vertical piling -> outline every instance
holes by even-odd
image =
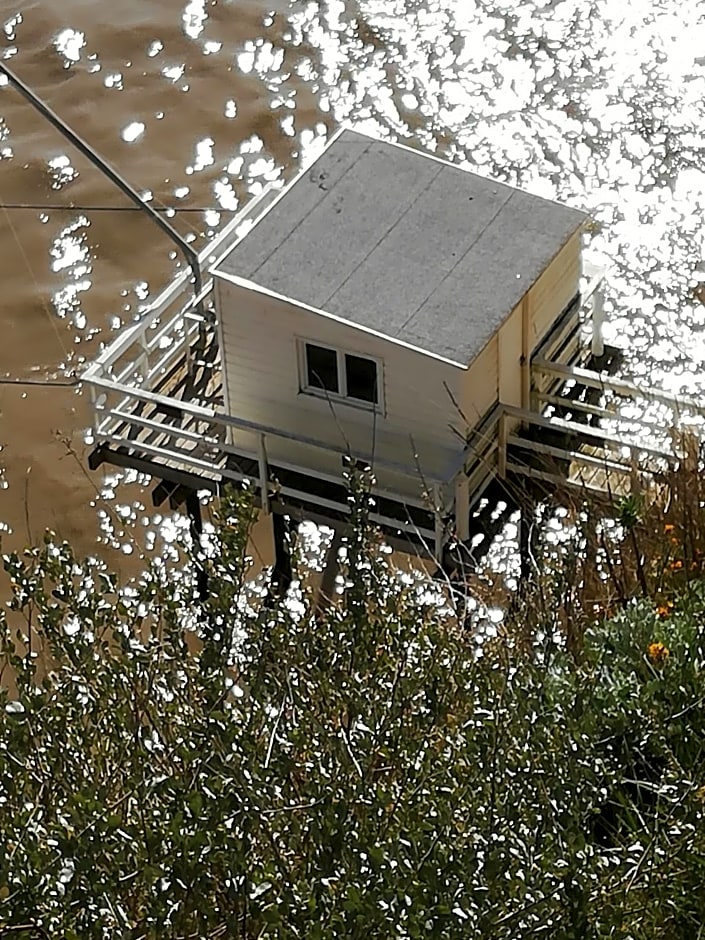
[[[275,557],[271,580],[270,589],[267,602],[269,607],[273,605],[275,598],[281,598],[285,596],[293,579],[293,570],[291,552],[291,540],[295,536],[289,518],[281,513],[273,512],[272,517],[274,548]]]
[[[186,496],[186,509],[191,525],[191,533],[194,545],[197,550],[203,530],[203,525],[201,505],[196,491],[191,489]],[[203,601],[207,600],[209,594],[208,575],[197,556],[196,550],[195,564],[196,566],[197,588],[199,599]]]
[[[317,610],[320,611],[331,605],[335,592],[335,584],[339,569],[339,552],[342,541],[342,532],[340,527],[336,526],[333,531],[333,537],[330,545],[327,551],[325,565],[318,594],[317,603]]]

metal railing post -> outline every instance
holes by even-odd
[[[436,560],[441,561],[445,538],[445,528],[442,517],[443,511],[443,502],[441,488],[438,484],[433,485],[434,522],[435,544],[434,548]]]
[[[499,418],[498,441],[498,475],[501,480],[505,480],[507,472],[507,455],[508,431],[507,414],[503,411]]]
[[[460,542],[465,542],[469,537],[470,497],[469,480],[463,469],[456,478],[454,498],[455,502],[454,513],[456,532],[456,536]]]
[[[638,464],[636,448],[631,444],[629,448],[630,454],[630,458],[629,462],[630,468],[630,493],[633,497],[639,495],[641,489],[638,471]]]
[[[92,424],[93,446],[97,446],[99,442],[98,440],[99,434],[99,425],[97,411],[97,403],[96,388],[91,383],[89,386],[89,392],[91,412]]]
[[[594,358],[601,358],[604,354],[604,340],[603,336],[604,316],[604,293],[602,287],[598,286],[595,290],[591,298],[592,312],[592,328],[591,351]]]
[[[258,443],[258,454],[259,482],[261,493],[261,499],[262,509],[265,515],[269,515],[271,509],[269,495],[268,470],[268,465],[265,435],[260,433]]]

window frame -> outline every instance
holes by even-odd
[[[299,376],[299,392],[325,401],[330,400],[366,411],[384,414],[384,381],[383,361],[380,357],[357,351],[342,348],[311,338],[297,337]],[[371,361],[376,365],[377,385],[377,402],[370,402],[350,396],[347,393],[347,384],[346,355]],[[335,352],[339,392],[334,392],[308,384],[308,359],[306,346],[315,346]]]

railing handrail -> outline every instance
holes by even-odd
[[[646,444],[622,440],[614,435],[608,434],[602,429],[598,429],[582,423],[560,418],[542,416],[530,411],[512,406],[504,405],[504,417],[513,418],[523,422],[547,429],[557,429],[580,435],[584,438],[594,441],[597,446],[606,442],[616,447],[625,447],[636,453],[643,453],[658,458],[673,460],[675,455]]]
[[[580,292],[580,304],[581,308],[585,307],[587,302],[597,290],[604,280],[606,270],[604,267],[585,262],[583,275],[586,279],[587,283],[584,291]]]
[[[145,402],[178,410],[194,418],[225,427],[231,427],[243,431],[291,441],[313,447],[341,457],[347,456],[347,452],[342,448],[316,438],[292,433],[279,428],[235,417],[224,412],[217,411],[213,408],[187,401],[179,400],[135,386],[128,389],[123,385],[101,376],[91,378],[90,384],[95,387],[119,394],[124,398],[130,396]],[[382,458],[377,455],[356,452],[355,459],[366,460],[378,467],[399,473],[405,476],[418,475],[418,467],[399,463]],[[423,472],[427,482],[435,484],[445,484],[449,478]]]
[[[120,357],[145,334],[155,320],[161,316],[172,303],[191,283],[191,273],[185,270],[177,273],[170,282],[143,311],[139,319],[124,328],[113,340],[106,344],[99,354],[86,368],[82,374],[82,380],[91,382],[96,374],[104,371],[106,367]],[[237,242],[237,230],[247,218],[252,217],[265,197],[279,191],[274,184],[270,184],[260,193],[247,202],[198,254],[200,265],[211,264],[221,248],[227,242]],[[210,277],[205,283],[200,293],[189,298],[184,305],[171,319],[176,319],[199,305],[213,290],[214,278]]]
[[[645,388],[629,380],[616,379],[607,373],[594,371],[572,366],[567,366],[544,359],[537,359],[531,364],[534,370],[559,378],[564,378],[592,388],[608,390],[627,397],[659,402],[677,410],[686,410],[705,417],[705,406],[693,399],[686,396],[679,396],[652,388]]]

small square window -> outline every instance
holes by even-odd
[[[307,385],[312,388],[320,389],[339,394],[339,382],[338,375],[337,354],[335,350],[307,343],[305,347],[306,357],[306,373]]]
[[[329,395],[337,401],[348,401],[351,405],[355,404],[376,410],[380,403],[383,393],[380,383],[381,363],[376,359],[305,341],[299,341],[300,386],[302,391],[325,397]]]
[[[347,397],[374,404],[378,404],[378,393],[377,364],[374,360],[350,354],[345,354],[345,365]]]

